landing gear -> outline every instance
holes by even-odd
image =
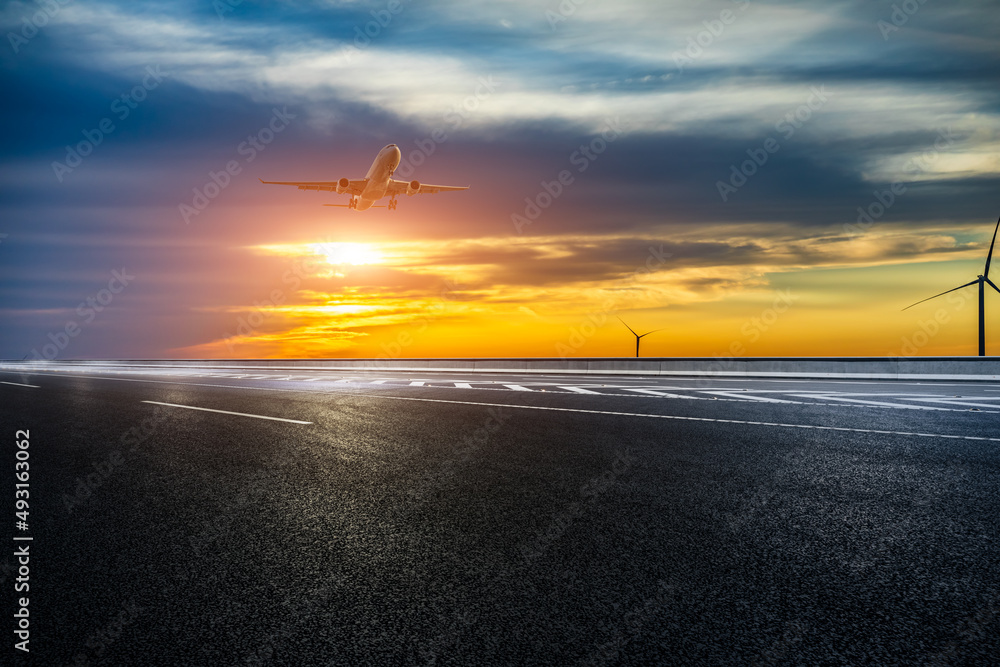
[[[388,205],[387,209],[391,211],[396,209],[398,205],[398,203],[395,197],[392,197],[389,202]]]
[[[357,208],[357,198],[353,197],[351,197],[350,201],[348,206],[350,210],[356,210]]]

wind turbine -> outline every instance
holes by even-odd
[[[988,277],[992,255],[997,235],[997,231],[1000,230],[1000,218],[997,223],[988,253],[985,265],[984,273],[968,283],[939,294],[917,302],[903,309],[905,310],[919,304],[946,294],[978,283],[979,291],[979,319],[978,323],[979,345],[979,356],[986,356],[985,349],[985,310],[984,306],[985,288],[985,284],[988,284],[1000,294],[1000,289]]]
[[[636,337],[636,357],[639,358],[639,346],[641,338],[656,332],[664,330],[665,328],[650,331],[641,335],[638,334],[627,325],[620,317],[616,316]]]

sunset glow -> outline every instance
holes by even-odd
[[[722,356],[738,345],[746,355],[962,355],[976,350],[974,290],[904,311],[909,304],[981,274],[997,207],[995,183],[1000,166],[1000,113],[993,92],[993,25],[944,6],[923,5],[911,24],[884,38],[875,5],[863,20],[822,3],[736,5],[734,21],[696,57],[678,55],[728,3],[584,3],[553,26],[539,8],[478,4],[471,15],[450,2],[406,10],[406,26],[389,24],[363,49],[351,43],[354,28],[372,19],[365,3],[313,3],[272,9],[286,19],[260,23],[248,5],[210,21],[159,5],[139,12],[124,4],[102,2],[68,5],[55,15],[40,37],[24,46],[3,76],[25,98],[5,111],[15,131],[4,159],[5,323],[0,338],[5,357],[31,356],[71,322],[82,327],[62,357],[628,356],[632,343],[618,316],[640,329],[667,328],[642,342],[648,356]],[[398,196],[398,209],[348,210],[349,195],[266,185],[259,180],[334,181],[363,178],[377,152],[391,142],[402,154],[392,178],[471,187],[459,192]],[[89,322],[76,311],[123,267],[137,277]],[[70,154],[107,117],[113,126],[78,166]],[[1000,346],[1000,295],[989,294],[986,307],[988,338]],[[141,98],[124,118],[110,106],[138,85]],[[13,5],[0,16],[13,31],[22,18]],[[929,327],[936,332],[914,349],[913,336]]]

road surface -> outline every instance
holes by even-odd
[[[1000,655],[1000,384],[974,383],[779,380],[394,372],[257,372],[234,369],[65,367],[55,364],[45,370],[0,369],[0,413],[4,425],[6,553],[0,560],[9,655],[19,664],[387,665],[392,664],[985,664]],[[16,548],[30,543],[30,655],[14,650]],[[26,530],[16,529],[14,515],[15,430],[30,432],[30,519]]]

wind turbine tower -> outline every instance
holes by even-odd
[[[915,303],[903,309],[904,311],[916,305],[978,283],[979,293],[979,309],[978,332],[979,356],[986,356],[985,329],[985,285],[989,285],[1000,294],[1000,289],[988,278],[992,254],[997,236],[997,232],[1000,227],[1000,219],[998,219],[985,263],[984,273],[973,280],[961,286],[946,291]]]
[[[626,323],[620,317],[616,316],[629,330],[632,334],[636,336],[636,358],[640,357],[639,356],[639,347],[641,338],[656,332],[664,330],[666,328],[663,328],[647,332],[641,335],[638,334]]]

